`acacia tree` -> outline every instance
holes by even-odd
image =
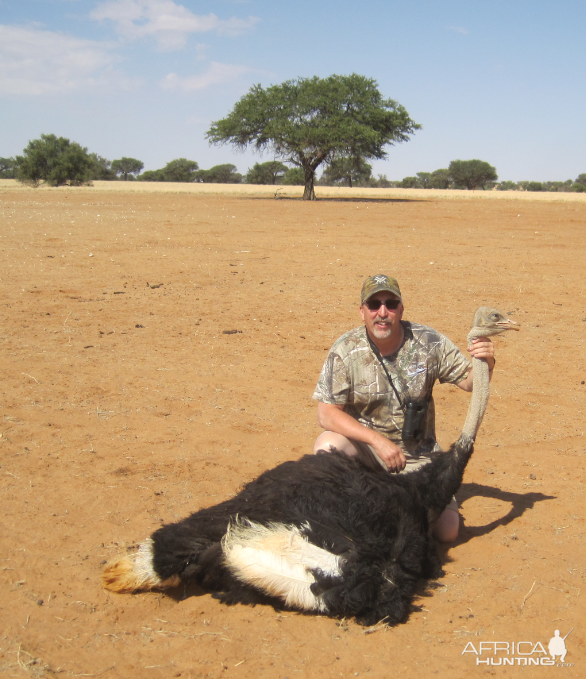
[[[123,157],[120,159],[114,160],[111,165],[112,171],[117,175],[121,175],[126,182],[129,176],[134,176],[139,174],[144,167],[144,165],[142,161],[133,158]]]
[[[355,74],[348,76],[333,75],[323,79],[317,77],[292,80],[265,89],[260,85],[255,85],[239,100],[226,118],[213,123],[206,135],[211,144],[231,143],[241,151],[251,144],[257,152],[269,151],[282,160],[303,168],[305,181],[304,200],[315,200],[314,183],[316,169],[323,163],[328,164],[339,158],[381,159],[386,157],[384,146],[406,140],[420,126],[413,121],[403,107],[392,99],[383,99],[374,80]]]
[[[484,161],[475,159],[466,161],[460,160],[455,160],[451,162],[448,168],[448,175],[453,182],[456,188],[466,188],[469,190],[474,190],[478,187],[484,189],[485,183],[498,180],[496,169],[488,163]]]

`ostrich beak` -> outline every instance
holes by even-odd
[[[516,330],[516,331],[520,330],[520,324],[516,322],[509,319],[505,319],[507,320],[497,322],[496,325],[503,330]]]

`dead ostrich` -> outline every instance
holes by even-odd
[[[392,625],[406,618],[419,580],[441,576],[441,567],[429,526],[440,515],[460,486],[489,397],[488,363],[483,359],[474,359],[473,391],[463,431],[449,451],[413,473],[396,475],[371,469],[339,452],[308,456],[276,466],[245,486],[234,498],[197,512],[179,522],[161,527],[142,543],[136,553],[121,558],[105,567],[102,578],[105,588],[118,592],[164,589],[193,581],[214,592],[224,603],[265,603],[340,617],[355,617],[360,624],[371,625],[383,620]],[[483,307],[477,311],[468,340],[494,335],[519,326],[494,309]]]

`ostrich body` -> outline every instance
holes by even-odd
[[[264,473],[244,487],[234,498],[197,512],[179,522],[161,527],[139,547],[138,552],[107,565],[101,578],[107,589],[120,592],[166,588],[193,580],[216,593],[224,603],[266,603],[335,616],[354,617],[361,624],[370,625],[382,620],[394,625],[406,617],[419,579],[440,577],[441,567],[429,526],[441,514],[459,487],[488,401],[489,380],[487,360],[474,358],[473,391],[463,431],[450,450],[413,473],[394,475],[367,467],[360,462],[339,452],[305,456],[299,460],[284,463]],[[519,327],[496,310],[485,307],[478,309],[468,340],[493,335]]]

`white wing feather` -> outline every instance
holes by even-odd
[[[222,541],[226,564],[235,577],[271,595],[282,599],[287,605],[303,609],[323,612],[327,610],[322,598],[313,594],[309,586],[316,581],[310,570],[318,569],[329,575],[336,576],[340,574],[342,561],[340,557],[310,543],[296,526],[273,523],[267,526],[244,520],[238,520],[229,526],[228,530]]]

